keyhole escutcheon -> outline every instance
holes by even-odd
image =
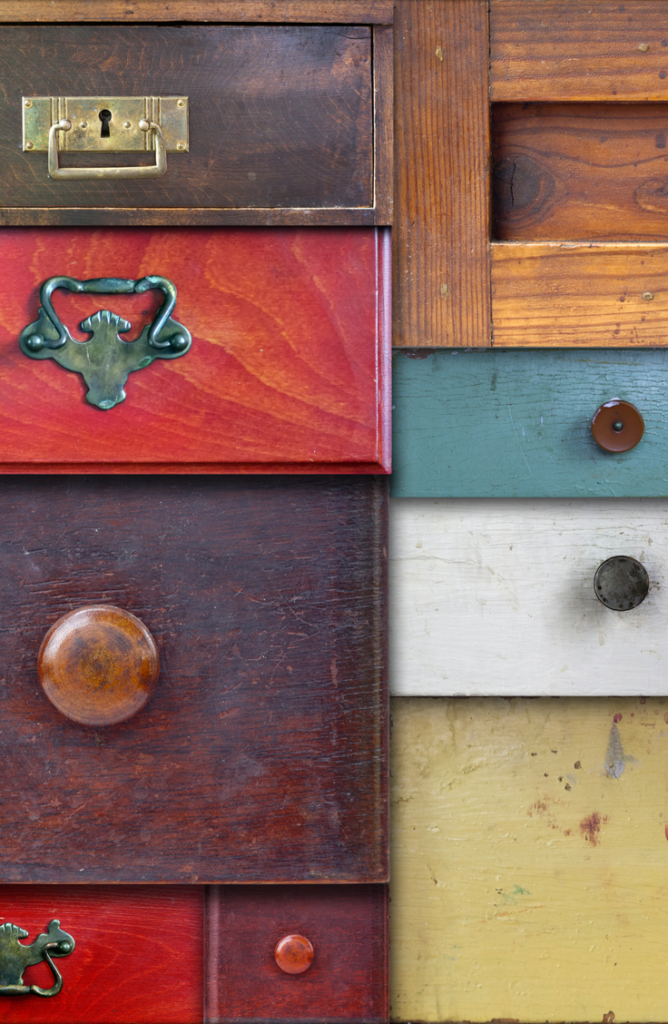
[[[111,111],[107,109],[104,109],[99,112],[99,118],[101,122],[101,138],[110,138],[109,122],[112,120],[112,115]]]

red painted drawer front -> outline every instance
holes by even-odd
[[[30,229],[4,229],[0,249],[0,276],[4,282],[0,324],[0,471],[11,472],[381,472],[389,470],[389,234],[378,229]],[[126,401],[105,411],[87,403],[84,379],[49,360],[34,360],[21,353],[18,341],[22,329],[37,319],[40,284],[58,274],[81,280],[102,277],[139,279],[154,274],[173,281],[178,293],[174,317],[193,334],[192,349],[178,360],[156,360],[152,365],[129,375]],[[108,309],[132,322],[126,340],[134,339],[152,318],[162,294],[154,291],[143,295],[79,295],[57,290],[53,306],[76,340],[90,338],[77,325],[97,310]]]
[[[387,973],[387,895],[385,886],[245,886],[241,887],[213,887],[207,895],[207,1021],[212,1022],[283,1022],[381,1022],[388,1019]],[[275,963],[274,950],[281,937],[296,933],[309,938],[316,952],[311,966],[304,974],[286,975]]]
[[[386,821],[386,746],[385,617],[386,479],[372,476],[265,477],[70,477],[6,477],[0,489],[0,749],[9,769],[0,788],[0,819],[7,823],[0,846],[0,879],[5,882],[62,882],[385,881],[387,874]],[[70,609],[99,604],[117,605],[136,615],[154,635],[160,653],[161,675],[149,702],[126,723],[96,728],[76,724],[50,705],[37,681],[37,656],[45,631]]]
[[[53,918],[59,919],[63,930],[71,934],[76,944],[73,953],[54,961],[63,977],[63,990],[51,999],[37,996],[0,996],[0,1019],[9,1024],[149,1024],[195,1024],[203,1019],[203,917],[204,889],[196,887],[0,886],[0,923],[10,922],[30,932],[23,945],[31,944]],[[43,963],[27,968],[23,982],[49,988],[54,978],[47,964]]]

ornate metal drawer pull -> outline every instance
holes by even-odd
[[[0,995],[17,995],[34,994],[45,997],[57,995],[62,989],[63,979],[51,958],[67,956],[75,949],[75,942],[72,936],[60,929],[60,922],[55,919],[50,922],[46,933],[41,933],[31,945],[25,946],[17,940],[28,937],[28,931],[10,923],[6,923],[0,926]],[[49,964],[54,976],[54,985],[49,989],[44,989],[37,985],[24,985],[23,974],[26,968],[39,963],[44,960]]]
[[[154,178],[164,175],[167,169],[166,153],[161,128],[157,123],[142,119],[137,126],[143,131],[153,130],[155,136],[156,164],[147,166],[136,166],[72,168],[60,168],[58,160],[58,146],[57,133],[61,131],[69,132],[72,128],[72,122],[66,118],[51,126],[49,131],[48,154],[48,173],[52,179],[85,179]]]
[[[155,358],[172,359],[185,355],[193,341],[188,330],[171,317],[176,302],[177,292],[172,282],[161,276],[149,276],[139,280],[117,279],[95,279],[80,281],[70,277],[58,276],[45,281],[40,290],[40,306],[37,320],[26,327],[20,337],[20,346],[24,354],[34,359],[53,359],[67,369],[81,374],[88,386],[87,400],[101,409],[110,409],[127,398],[124,386],[130,373],[149,366]],[[138,338],[131,342],[122,340],[119,335],[130,330],[132,324],[108,310],[102,310],[84,320],[80,325],[82,330],[92,332],[92,338],[84,343],[74,340],[55,312],[51,300],[52,293],[57,287],[80,293],[111,294],[142,293],[151,289],[163,290],[165,299],[151,325],[145,327]]]
[[[166,152],[182,154],[189,150],[189,127],[188,96],[81,97],[22,97],[23,127],[23,151],[34,153],[48,150],[48,174],[55,179],[101,179],[154,178],[162,175],[167,171]],[[149,166],[101,167],[59,167],[59,152],[102,152],[113,153],[146,152],[154,149],[156,154],[156,163]]]

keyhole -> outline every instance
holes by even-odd
[[[109,123],[112,118],[112,114],[110,110],[104,109],[99,112],[99,118],[102,123],[101,128],[101,138],[110,138]]]

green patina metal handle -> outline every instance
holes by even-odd
[[[53,962],[52,957],[61,957],[69,955],[75,949],[75,941],[71,935],[60,929],[60,922],[55,919],[50,922],[46,933],[41,933],[31,945],[26,946],[19,942],[19,938],[25,938],[29,935],[26,930],[10,923],[6,923],[0,926],[0,995],[21,995],[34,994],[45,997],[57,995],[61,991],[63,984],[63,978]],[[49,964],[54,976],[54,985],[47,990],[37,985],[27,985],[23,983],[23,974],[26,968],[45,960]]]
[[[156,358],[173,359],[184,355],[191,347],[192,339],[188,330],[171,316],[176,303],[177,292],[173,283],[162,276],[148,276],[138,280],[113,278],[101,278],[82,281],[66,276],[48,278],[41,286],[38,319],[25,328],[20,337],[20,346],[24,354],[34,359],[53,359],[67,369],[81,374],[88,386],[87,401],[104,410],[112,408],[126,398],[125,386],[129,373],[149,366]],[[119,335],[132,329],[129,322],[108,310],[102,310],[82,322],[81,329],[92,332],[92,338],[84,342],[76,341],[54,311],[51,295],[58,287],[79,293],[110,294],[142,293],[152,289],[161,289],[165,298],[153,322],[132,342],[123,341]]]

